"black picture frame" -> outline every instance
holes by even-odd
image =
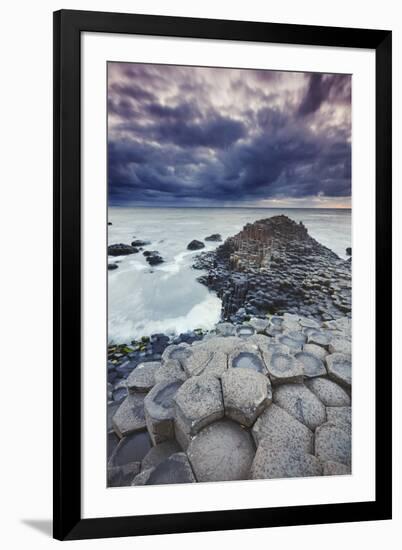
[[[390,31],[237,21],[62,10],[54,13],[54,532],[54,537],[63,540],[236,529],[390,519],[392,511],[391,374],[391,250],[392,246],[391,211],[391,166],[392,156],[391,77],[392,35]],[[158,515],[81,519],[81,366],[80,362],[81,342],[81,145],[81,56],[80,39],[83,32],[130,34],[355,48],[375,49],[376,64],[376,340],[376,369],[376,496],[374,501],[318,505],[313,505]]]

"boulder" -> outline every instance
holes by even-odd
[[[274,403],[284,409],[291,415],[310,429],[314,431],[316,427],[322,424],[326,421],[326,410],[322,403],[307,387],[302,384],[286,384],[278,387],[274,392],[273,399]]]
[[[221,242],[222,240],[222,236],[219,234],[213,234],[204,238],[205,241],[214,242]]]
[[[150,392],[146,396],[144,401],[146,424],[151,438],[154,445],[170,439],[174,439],[174,426],[173,422],[174,414],[174,397],[183,382],[175,380],[173,381],[157,383]]]
[[[128,388],[130,392],[148,392],[156,383],[155,379],[155,375],[158,370],[161,366],[161,362],[149,362],[138,364],[128,377],[126,383]]]
[[[351,247],[347,247],[345,251],[346,253],[346,255],[351,256],[352,254],[352,249]]]
[[[200,431],[197,436],[193,438],[189,445],[187,452],[193,471],[198,482],[241,480],[248,479],[250,469],[255,453],[254,443],[249,433],[238,424],[228,420],[223,420],[212,424]]]
[[[298,450],[293,447],[290,448],[282,446],[277,447],[272,445],[271,439],[263,439],[259,444],[251,469],[251,479],[258,479],[284,478],[295,477],[301,477],[318,476],[322,475],[322,466],[315,456]]]
[[[197,240],[193,240],[187,245],[187,249],[190,250],[197,250],[201,249],[205,247],[205,244],[202,242]]]
[[[328,461],[332,461],[341,463],[347,465],[351,465],[351,438],[349,434],[331,422],[328,422],[318,427],[315,433],[315,454],[320,461],[324,463]]]
[[[135,239],[131,244],[131,246],[136,247],[141,247],[146,246],[152,243],[149,242],[151,241],[144,241],[139,239]]]
[[[132,485],[156,485],[167,484],[188,483],[192,483],[196,481],[191,466],[185,453],[180,452],[173,454],[157,465],[156,467],[145,470],[138,476],[134,478]]]
[[[351,363],[350,356],[346,355],[342,353],[332,353],[325,358],[329,377],[335,381],[346,387],[350,388],[352,382],[351,373]]]
[[[116,263],[108,263],[108,270],[114,270],[118,268],[118,264]]]
[[[334,382],[325,378],[317,378],[306,381],[307,387],[319,398],[326,407],[330,407],[349,406],[351,401],[349,396],[344,389]]]
[[[324,365],[323,361],[316,356],[305,351],[294,354],[296,359],[303,365],[303,373],[305,378],[312,378],[325,375],[328,373]]]
[[[114,244],[108,246],[108,255],[111,256],[117,256],[130,255],[136,253],[140,252],[139,251],[138,249],[130,245],[124,244]]]
[[[121,404],[114,415],[112,420],[112,424],[115,431],[121,438],[126,436],[134,432],[144,429],[146,425],[144,409],[144,394],[138,393],[132,393],[127,396]]]
[[[273,403],[258,417],[252,429],[253,437],[257,445],[264,439],[270,439],[273,448],[278,448],[281,446],[287,448],[294,448],[299,452],[312,453],[313,449],[313,432],[286,411]]]
[[[160,252],[154,251],[146,251],[148,252],[147,254],[143,253],[146,258],[146,260],[151,266],[158,265],[164,262],[164,260],[159,253]]]
[[[175,405],[175,428],[176,438],[184,450],[193,436],[204,427],[213,422],[220,419],[224,416],[224,409],[222,396],[221,383],[214,375],[202,375],[188,379],[180,388],[177,392],[174,399]]]
[[[259,415],[272,401],[272,396],[271,385],[268,378],[260,373],[251,369],[233,368],[226,371],[221,377],[225,415],[235,421],[245,426],[250,427]]]
[[[303,381],[303,367],[302,363],[290,355],[282,353],[274,353],[266,359],[266,363],[269,375],[272,383],[283,383],[292,382],[299,383]]]

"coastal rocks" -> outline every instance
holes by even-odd
[[[248,479],[250,470],[255,454],[255,446],[249,433],[238,424],[229,420],[222,420],[208,426],[201,431],[191,442],[187,450],[187,454],[196,478],[198,482],[225,481]]]
[[[302,384],[287,384],[279,386],[275,391],[273,399],[275,404],[281,407],[300,422],[305,425],[313,431],[320,425],[326,421],[326,411],[324,406],[320,400],[307,387]]]
[[[328,422],[332,423],[346,432],[346,433],[351,434],[351,426],[352,422],[351,413],[351,407],[327,407],[326,410]]]
[[[252,434],[257,445],[264,439],[269,439],[274,448],[284,447],[290,449],[295,449],[299,452],[307,453],[309,454],[313,452],[313,432],[286,411],[277,405],[271,404],[259,417],[256,421],[252,429]]]
[[[205,241],[216,242],[221,242],[222,240],[222,236],[219,234],[213,234],[204,238]]]
[[[333,338],[329,344],[328,349],[330,353],[341,353],[347,355],[351,355],[352,351],[351,346],[351,342],[343,338]]]
[[[202,242],[197,240],[193,240],[187,245],[187,249],[190,250],[197,250],[201,249],[205,247],[205,244]]]
[[[270,439],[263,439],[259,445],[251,468],[251,479],[267,479],[278,478],[299,477],[318,476],[322,474],[322,467],[316,456],[306,453],[300,452],[294,449],[281,446],[273,446]]]
[[[350,398],[346,391],[333,381],[323,378],[316,378],[305,382],[307,386],[320,400],[326,407],[335,407],[350,406]]]
[[[111,486],[125,486],[130,485],[133,478],[140,470],[142,460],[151,448],[151,442],[147,431],[141,431],[128,436],[121,440],[115,449],[108,463],[109,480]]]
[[[187,376],[178,360],[167,360],[155,373],[155,383],[168,382],[172,382],[178,380],[185,381],[187,378]]]
[[[136,253],[140,252],[139,251],[138,249],[130,245],[124,244],[113,244],[108,246],[108,255],[111,256],[119,256],[128,255]]]
[[[285,216],[274,216],[244,226],[238,234],[229,238],[214,251],[202,253],[194,260],[193,268],[208,270],[198,280],[216,292],[222,300],[222,315],[225,320],[235,318],[238,311],[245,309],[247,314],[260,317],[273,313],[280,314],[291,313],[297,318],[288,324],[288,330],[303,328],[317,328],[315,322],[336,319],[345,315],[351,315],[351,265],[311,237],[303,224],[297,223]],[[274,332],[274,327],[270,327],[266,330]]]
[[[327,373],[326,369],[322,360],[317,357],[316,356],[305,351],[294,354],[296,359],[303,365],[303,373],[305,378],[312,378],[320,376],[326,375]]]
[[[152,447],[144,457],[141,463],[141,469],[145,470],[153,468],[168,458],[173,454],[181,452],[181,450],[178,444],[175,440],[168,440]]]
[[[188,483],[192,483],[196,481],[189,461],[185,453],[174,453],[155,467],[145,470],[140,474],[134,478],[132,485],[156,485],[167,484]]]
[[[324,463],[323,468],[323,476],[340,475],[347,475],[351,473],[350,467],[344,464],[338,462],[332,461],[328,461]]]
[[[272,401],[272,393],[269,379],[265,376],[251,369],[233,368],[225,372],[221,378],[225,415],[229,418],[236,421],[245,426],[250,427],[258,416]]]
[[[118,264],[116,263],[108,263],[108,270],[114,270],[118,268]]]
[[[143,254],[146,259],[146,260],[151,266],[158,265],[164,262],[164,260],[158,251],[147,251],[143,252]]]
[[[128,388],[130,392],[148,392],[156,383],[155,379],[155,375],[161,366],[161,362],[149,362],[147,363],[142,363],[137,366],[128,377],[126,383]]]
[[[349,388],[351,384],[351,363],[350,356],[346,355],[342,353],[333,353],[333,354],[326,356],[326,363],[329,377],[335,381]]]
[[[224,337],[231,336],[235,336],[236,334],[236,327],[232,324],[227,322],[223,322],[216,325],[215,330],[217,335],[220,336]]]
[[[266,362],[268,370],[272,383],[278,383],[294,382],[299,383],[303,381],[303,367],[302,363],[292,356],[284,353],[273,353]]]
[[[146,424],[148,430],[152,441],[154,445],[170,439],[174,439],[174,426],[173,422],[174,414],[174,397],[183,382],[176,380],[171,382],[163,382],[156,384],[150,392],[146,396],[144,401]]]
[[[136,394],[129,394],[124,400],[117,410],[112,419],[112,424],[114,429],[119,436],[121,438],[137,431],[144,429],[146,426],[144,408],[144,395],[135,393]]]
[[[324,348],[319,345],[315,344],[308,343],[303,345],[303,351],[310,354],[315,356],[316,357],[321,360],[325,359],[326,355],[328,355],[328,351]]]
[[[352,254],[352,249],[351,247],[347,247],[345,251],[346,253],[346,255],[351,256]]]
[[[184,450],[189,443],[192,437],[204,427],[213,422],[220,419],[224,416],[224,411],[221,384],[219,380],[213,375],[204,375],[191,378],[184,382],[174,398],[175,404],[175,427],[176,437]]]
[[[151,244],[150,241],[144,241],[139,239],[135,239],[131,244],[131,246],[136,247],[141,247],[146,246]]]
[[[317,428],[315,435],[315,454],[320,461],[323,462],[332,461],[341,463],[345,465],[350,465],[351,461],[351,438],[349,434],[332,422],[328,422]]]

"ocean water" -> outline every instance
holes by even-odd
[[[202,240],[211,233],[220,233],[224,239],[237,233],[247,223],[283,213],[297,222],[303,221],[312,237],[346,259],[345,248],[351,246],[351,210],[325,209],[271,209],[249,208],[139,208],[109,207],[108,240],[109,244],[122,243],[130,244],[134,238],[152,242],[143,250],[157,250],[165,260],[161,265],[150,267],[141,253],[109,259],[118,263],[119,269],[108,271],[108,333],[109,343],[122,343],[158,332],[176,334],[197,328],[210,329],[220,319],[220,298],[195,280],[202,272],[192,269],[193,258],[201,251],[187,251],[187,244],[194,239]],[[203,251],[214,250],[220,243],[205,242]]]

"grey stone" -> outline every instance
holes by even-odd
[[[352,382],[351,373],[351,363],[350,356],[340,353],[334,353],[326,356],[326,363],[329,377],[339,383],[347,387],[350,387]]]
[[[192,437],[204,427],[214,421],[218,420],[224,416],[224,409],[222,396],[221,383],[214,375],[202,375],[188,379],[181,387],[176,394],[174,399],[175,403],[175,425],[176,437],[184,449]]]
[[[174,425],[173,421],[174,415],[174,397],[182,384],[181,381],[176,380],[171,382],[164,382],[156,384],[153,388],[147,395],[144,402],[145,410],[146,424],[151,438],[154,445],[170,439],[174,439]]]
[[[108,487],[119,487],[130,486],[134,477],[139,473],[140,469],[140,462],[134,462],[127,465],[122,466],[108,467],[107,472],[107,483]]]
[[[281,353],[275,353],[271,356],[267,358],[266,363],[269,375],[273,383],[302,382],[303,380],[303,364],[295,358],[289,355]]]
[[[231,336],[235,336],[236,334],[236,328],[233,324],[225,322],[224,323],[220,323],[216,325],[215,329],[218,336],[226,337]]]
[[[304,343],[300,341],[293,338],[292,338],[286,334],[285,334],[278,337],[278,342],[286,346],[290,349],[291,352],[296,352],[301,351],[303,344]]]
[[[180,452],[181,450],[178,444],[175,440],[169,440],[156,445],[150,449],[146,455],[141,462],[141,466],[142,470],[153,468],[173,454]]]
[[[321,331],[314,331],[308,335],[308,340],[307,338],[308,343],[315,344],[323,347],[328,348],[329,344],[331,340],[329,336],[325,333]]]
[[[197,481],[202,482],[236,480],[248,479],[250,469],[255,453],[255,448],[250,434],[238,424],[228,420],[223,420],[210,425],[199,432],[197,436],[193,438],[188,448],[187,453]]]
[[[237,350],[242,351],[258,352],[258,347],[251,338],[244,338],[228,336],[229,337],[215,336],[209,338],[205,338],[201,341],[197,342],[193,342],[192,347],[193,350],[199,350],[203,349],[212,352],[219,352],[227,354],[231,354]]]
[[[272,396],[271,385],[267,377],[262,374],[251,369],[235,368],[226,371],[222,377],[222,388],[225,412],[226,416],[248,427],[252,425],[257,417],[272,401]]]
[[[304,317],[301,317],[299,320],[300,325],[304,328],[308,328],[319,329],[320,327],[320,325],[316,320]]]
[[[303,351],[307,353],[309,353],[315,356],[321,360],[324,360],[327,355],[328,355],[328,351],[324,348],[316,344],[310,344],[308,343],[303,345]]]
[[[127,436],[131,433],[144,429],[146,425],[144,410],[144,394],[134,393],[136,394],[129,394],[121,404],[113,417],[112,422],[113,427],[117,434],[121,437]]]
[[[305,425],[313,431],[318,426],[322,424],[326,421],[326,410],[322,403],[307,387],[302,384],[286,384],[280,386],[275,389],[273,399],[274,403],[281,407],[300,422]]]
[[[303,367],[303,373],[305,378],[313,378],[319,376],[327,375],[327,371],[322,360],[314,355],[304,351],[295,354],[295,358],[302,363]]]
[[[236,331],[238,336],[244,338],[249,337],[255,334],[256,331],[255,331],[254,327],[248,324],[244,324],[242,325],[237,327]]]
[[[161,362],[150,362],[146,363],[140,363],[131,373],[128,377],[126,383],[130,392],[140,391],[138,392],[148,392],[155,384],[155,373],[161,366]]]
[[[250,326],[252,326],[256,332],[257,333],[264,333],[267,328],[268,328],[269,324],[269,319],[253,318],[248,322]]]
[[[322,401],[325,406],[330,407],[349,406],[351,401],[349,396],[346,391],[333,381],[323,378],[317,378],[306,381],[307,387]]]
[[[181,359],[181,364],[185,372],[188,377],[200,375],[212,357],[212,352],[204,349],[190,348],[190,353]]]
[[[170,382],[177,380],[185,381],[188,378],[178,360],[167,360],[155,373],[155,383]]]
[[[157,485],[166,484],[189,483],[193,483],[196,481],[190,464],[186,454],[181,452],[173,454],[157,465],[156,467],[145,470],[133,480],[133,485]]]
[[[116,435],[114,431],[112,431],[107,433],[107,456],[108,460],[113,453],[119,442],[120,441],[117,435]]]
[[[351,355],[352,351],[351,344],[351,342],[343,338],[333,338],[329,344],[328,348],[330,353],[332,354],[337,353],[341,353],[347,355]]]
[[[350,434],[351,432],[352,422],[351,407],[327,407],[326,409],[327,417],[328,421],[334,424],[345,431]]]
[[[112,430],[113,430],[113,424],[112,420],[121,403],[121,401],[119,402],[114,402],[108,403],[107,408],[107,430],[108,432]]]
[[[347,475],[351,473],[350,466],[338,462],[332,461],[328,461],[323,464],[323,475],[327,476],[334,475]]]
[[[305,453],[294,448],[290,448],[281,446],[273,446],[271,439],[263,439],[259,445],[251,469],[251,479],[258,479],[283,478],[295,477],[322,476],[322,466],[315,456],[310,454]]]
[[[286,334],[288,337],[302,345],[307,342],[307,336],[301,331],[287,331]]]
[[[178,360],[180,363],[182,358],[191,353],[190,349],[190,345],[184,342],[177,345],[171,345],[167,346],[162,354],[162,359],[161,357],[162,364],[170,360]]]
[[[331,422],[328,422],[318,427],[315,433],[315,454],[321,462],[333,461],[348,465],[351,463],[351,438],[349,434]]]
[[[228,363],[227,354],[220,351],[216,351],[218,352],[213,352],[211,357],[208,363],[202,372],[203,375],[209,374],[213,375],[217,377],[221,377],[228,367]]]
[[[263,361],[258,353],[245,351],[239,351],[241,352],[236,352],[229,356],[228,364],[229,368],[236,369],[236,368],[249,369],[262,373],[266,373],[267,371]]]
[[[306,453],[312,453],[313,449],[313,434],[311,430],[297,420],[285,410],[273,403],[258,417],[252,429],[252,433],[257,446],[262,439],[269,439],[274,448],[280,446],[288,448],[293,448]]]
[[[151,448],[151,441],[147,430],[137,432],[133,433],[121,439],[112,456],[109,462],[109,466],[122,466],[134,462],[141,462],[144,457],[149,451]]]

